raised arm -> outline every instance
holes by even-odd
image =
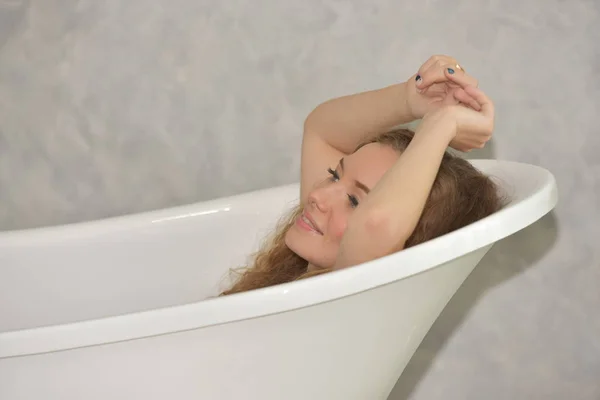
[[[407,88],[408,84],[404,82],[379,89],[346,96],[330,100],[321,104],[310,113],[305,122],[304,129],[304,136],[318,136],[331,147],[342,153],[350,154],[362,139],[372,137],[389,130],[396,125],[407,123],[417,119],[410,111],[408,103]]]
[[[384,88],[341,97],[324,102],[315,108],[305,120],[302,146],[301,165],[301,201],[304,202],[308,193],[314,185],[327,177],[327,168],[335,166],[340,159],[353,151],[362,142],[389,130],[394,127],[421,118],[427,112],[445,105],[459,103],[451,91],[453,87],[442,71],[441,65],[456,65],[456,60],[447,56],[433,56],[423,64],[419,70],[405,82],[392,85]],[[462,76],[472,85],[476,86],[478,81],[461,71]]]
[[[303,203],[308,193],[316,183],[322,181],[327,175],[327,168],[335,166],[340,159],[354,150],[362,140],[384,132],[397,125],[410,122],[415,119],[411,114],[407,105],[407,98],[406,93],[407,83],[401,83],[377,90],[359,93],[330,100],[318,106],[310,113],[305,122],[302,146],[301,165],[301,199]]]
[[[443,155],[449,144],[466,150],[483,146],[491,135],[494,124],[494,108],[490,99],[480,90],[472,86],[467,86],[465,90],[478,104],[479,112],[461,105],[448,106],[426,115],[410,144],[395,164],[382,178],[351,216],[342,240],[339,253],[334,268],[343,268],[381,257],[402,249],[419,221],[439,168]]]

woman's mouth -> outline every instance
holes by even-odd
[[[322,232],[310,217],[304,213],[297,218],[296,223],[302,228],[306,230],[310,231],[323,235],[323,233]]]

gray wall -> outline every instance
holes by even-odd
[[[298,176],[300,135],[304,116],[319,102],[331,97],[390,84],[408,77],[432,53],[454,54],[498,103],[498,125],[493,143],[480,155],[534,163],[554,171],[560,186],[560,204],[554,214],[494,247],[446,309],[424,341],[393,393],[392,399],[600,399],[600,250],[592,246],[600,232],[600,131],[596,117],[600,109],[600,2],[593,0],[396,1],[392,0],[349,1],[203,0],[106,0],[48,0],[33,2],[0,0],[0,228],[11,229],[85,220],[202,200],[295,181]]]

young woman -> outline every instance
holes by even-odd
[[[499,209],[501,205],[494,183],[464,160],[447,152],[449,146],[461,151],[482,148],[491,137],[494,125],[494,107],[492,102],[477,86],[477,80],[467,74],[452,57],[432,56],[408,81],[381,89],[333,99],[318,106],[305,120],[301,162],[300,203],[280,225],[256,256],[252,264],[242,272],[238,280],[224,295],[270,286],[363,263],[429,240],[464,226],[489,215]],[[415,133],[394,127],[417,119],[422,119]]]

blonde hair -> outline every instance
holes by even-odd
[[[491,214],[501,208],[502,202],[496,186],[492,180],[472,166],[469,162],[446,151],[443,157],[439,170],[417,226],[405,244],[406,248],[422,243],[470,224]],[[280,284],[324,273],[331,272],[327,268],[311,272],[307,271],[308,262],[289,249],[285,243],[285,235],[304,208],[299,204],[280,220],[272,236],[268,238],[256,254],[252,265],[236,271],[240,276],[230,289],[223,291],[222,296]],[[378,143],[390,146],[398,152],[405,151],[414,135],[410,130],[398,129],[381,135],[361,144],[356,150],[369,143]]]

